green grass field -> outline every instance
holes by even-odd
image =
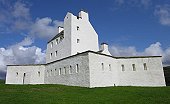
[[[117,87],[99,88],[95,88],[89,89],[91,88],[72,87],[59,85],[7,85],[3,84],[4,82],[5,81],[0,81],[0,104],[170,104],[170,87]]]

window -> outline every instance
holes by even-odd
[[[102,70],[104,70],[104,63],[102,63]]]
[[[55,57],[57,57],[57,51],[55,51]]]
[[[77,43],[81,42],[80,41],[80,39],[77,39]]]
[[[60,42],[64,39],[64,35],[63,35],[61,36],[60,37]]]
[[[58,39],[56,39],[56,44],[58,44]]]
[[[147,70],[147,66],[145,62],[143,65],[144,66],[144,70]]]
[[[59,75],[61,75],[61,67],[59,70]]]
[[[79,73],[79,67],[77,63],[76,66],[76,73]]]
[[[50,59],[52,59],[52,52],[50,55]]]
[[[69,73],[70,75],[72,72],[72,66],[70,66]]]
[[[136,70],[135,64],[132,64],[133,71],[137,71]]]
[[[79,26],[77,26],[77,30],[79,30]]]
[[[125,68],[123,64],[121,65],[122,71],[125,71]]]
[[[54,75],[57,75],[57,69],[55,69]]]
[[[111,72],[111,64],[109,64],[109,69]]]
[[[38,71],[38,75],[40,78],[40,71]]]
[[[64,67],[64,74],[66,74],[66,67]]]
[[[53,42],[51,42],[51,49],[53,46]]]
[[[16,76],[18,76],[18,72],[16,72]]]

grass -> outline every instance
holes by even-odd
[[[6,85],[1,83],[0,86],[0,104],[51,104],[114,104],[164,104],[170,104],[170,87],[118,87],[98,88],[91,88],[93,89],[88,88],[74,87],[59,85]]]

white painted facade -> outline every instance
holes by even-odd
[[[6,84],[44,84],[45,65],[41,65],[42,64],[38,65],[11,65],[7,66],[6,82]]]
[[[56,60],[60,59],[77,54],[78,53],[84,52],[89,50],[94,51],[99,51],[98,42],[98,36],[94,29],[89,21],[89,18],[88,13],[84,12],[85,11],[80,11],[78,16],[76,16],[71,13],[67,13],[67,14],[64,19],[64,22],[63,35],[60,34],[62,30],[60,26],[59,29],[59,34],[55,35],[57,36],[55,37],[48,42],[47,47],[46,63],[52,62]],[[64,38],[61,38],[62,37]]]
[[[98,42],[98,36],[89,21],[89,17],[87,12],[80,11],[78,16],[76,16],[71,13],[67,13],[64,19],[64,27],[59,27],[58,30],[59,33],[52,39],[48,42],[47,47],[46,60],[46,64],[42,65],[10,65],[7,67],[6,84],[58,84],[74,86],[89,87],[95,87],[118,86],[165,86],[165,80],[163,70],[162,62],[160,56],[146,56],[124,57],[116,57],[112,56],[108,50],[108,45],[103,42],[99,50]]]

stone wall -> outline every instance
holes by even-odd
[[[89,68],[88,55],[87,53],[83,53],[81,54],[76,55],[66,58],[50,63],[46,66],[45,75],[45,84],[59,84],[75,86],[89,87]]]

